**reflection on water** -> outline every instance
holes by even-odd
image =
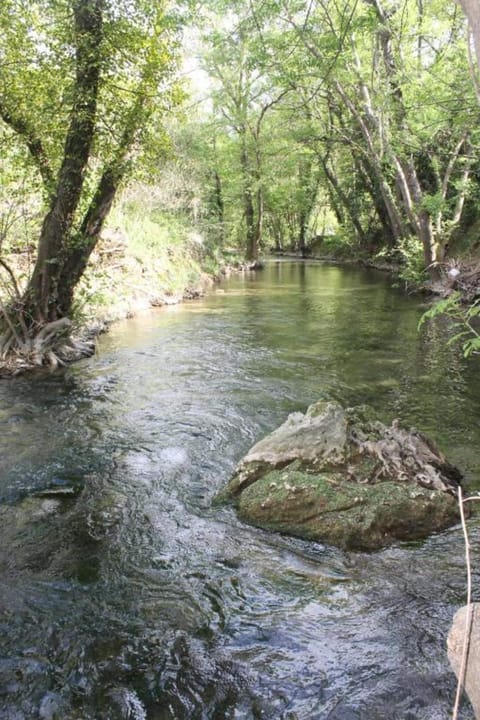
[[[432,435],[475,486],[479,482],[480,408],[475,362],[467,364],[448,345],[442,323],[429,325],[421,336],[416,331],[422,303],[388,287],[386,279],[373,272],[279,261],[255,276],[233,279],[203,301],[155,312],[115,326],[101,342],[98,357],[42,379],[23,378],[0,384],[0,633],[0,719],[34,718],[72,720],[270,718],[274,720],[443,720],[449,716],[455,684],[446,659],[445,639],[452,616],[465,597],[462,538],[457,528],[422,543],[403,544],[376,554],[348,554],[316,544],[266,533],[241,524],[229,508],[211,508],[212,496],[250,445],[285,419],[285,415],[320,398],[334,398],[345,404],[370,403],[385,422],[395,417]],[[473,546],[480,540],[478,524],[472,519]],[[473,718],[466,704],[461,718]]]

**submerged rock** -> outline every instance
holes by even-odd
[[[460,472],[449,464],[430,440],[414,430],[406,431],[395,422],[389,427],[369,418],[366,409],[343,409],[338,403],[321,401],[310,406],[305,414],[293,413],[282,426],[254,446],[239,464],[230,482],[216,499],[235,503],[242,518],[260,527],[330,544],[346,549],[375,550],[399,540],[420,539],[459,522],[457,488],[461,478]]]

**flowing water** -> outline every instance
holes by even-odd
[[[444,648],[453,613],[466,600],[462,534],[457,527],[422,542],[400,544],[375,554],[353,553],[264,532],[241,523],[231,508],[212,507],[212,498],[249,447],[295,411],[322,397],[348,404],[370,403],[385,422],[395,418],[432,436],[475,488],[480,480],[480,389],[477,360],[466,362],[447,344],[447,330],[440,321],[417,333],[423,302],[389,286],[387,278],[372,271],[274,261],[262,273],[230,280],[204,300],[160,310],[115,326],[101,339],[97,356],[56,374],[0,382],[0,718],[4,720],[239,719],[300,720],[439,720],[449,718],[456,686]],[[470,521],[473,548],[479,548],[479,522]],[[478,588],[480,558],[475,556],[474,587]],[[465,702],[460,717],[471,720],[473,712]]]

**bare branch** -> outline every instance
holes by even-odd
[[[468,130],[464,130],[461,136],[450,157],[444,176],[441,188],[441,195],[442,199],[446,199],[448,189],[451,177],[453,171],[461,150],[468,137]]]
[[[17,297],[18,298],[22,297],[14,274],[12,269],[10,267],[4,260],[0,258],[0,266],[2,266],[6,271],[10,277],[13,286]]]

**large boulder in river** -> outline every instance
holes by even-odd
[[[399,540],[420,539],[459,522],[457,489],[461,476],[459,471],[448,463],[431,441],[415,430],[405,431],[395,421],[390,427],[369,418],[366,409],[344,409],[336,402],[319,401],[308,408],[306,414],[292,413],[284,424],[253,447],[238,465],[232,479],[216,499],[235,503],[242,518],[260,527],[334,545],[346,549],[375,550]]]

